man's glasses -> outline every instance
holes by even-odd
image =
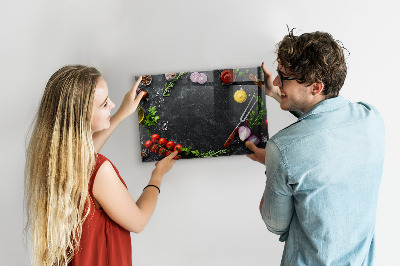
[[[283,81],[286,80],[295,80],[298,78],[294,77],[287,77],[283,76],[282,72],[278,70],[277,70],[280,80],[282,86],[283,88]]]

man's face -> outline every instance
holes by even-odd
[[[282,110],[293,111],[298,111],[305,112],[311,108],[315,104],[313,101],[312,89],[312,85],[308,86],[298,83],[296,79],[286,80],[285,78],[291,78],[296,76],[286,72],[286,70],[279,64],[277,69],[278,73],[273,82],[273,85],[279,87],[281,96],[281,101],[280,106]],[[280,75],[284,78],[281,80]]]

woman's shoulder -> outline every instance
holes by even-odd
[[[126,188],[126,185],[124,181],[121,177],[118,170],[114,164],[106,157],[103,155],[97,152],[96,157],[96,171],[95,176],[100,175],[110,177],[115,176],[113,177],[118,177],[118,178],[125,186]]]

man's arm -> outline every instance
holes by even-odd
[[[265,94],[273,98],[279,103],[283,100],[281,100],[281,95],[279,87],[273,85],[274,77],[273,75],[268,69],[263,62],[261,66],[264,73],[264,74]]]
[[[264,61],[262,64],[262,67],[264,74],[265,94],[273,98],[279,103],[281,103],[281,95],[279,87],[273,85],[274,76],[273,75],[265,66]],[[289,111],[297,118],[299,118],[300,117],[302,113],[298,111]]]
[[[288,231],[294,209],[291,189],[287,185],[287,171],[282,163],[283,159],[279,150],[272,140],[269,140],[265,150],[257,147],[249,141],[244,144],[255,154],[247,154],[246,156],[253,160],[266,165],[266,169],[267,181],[264,193],[261,199],[259,207],[262,218],[269,230],[274,233],[281,235]]]
[[[294,207],[292,189],[288,184],[288,174],[281,152],[276,145],[273,140],[269,140],[266,149],[266,158],[265,162],[266,166],[266,173],[267,179],[264,193],[260,203],[260,211],[262,218],[266,225],[269,231],[279,235],[284,235],[289,229],[290,224],[294,211]],[[281,237],[280,241],[284,241],[286,237]]]

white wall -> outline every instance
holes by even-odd
[[[299,33],[318,30],[330,32],[350,50],[348,77],[341,94],[353,101],[367,101],[377,106],[385,119],[387,130],[386,136],[387,148],[385,165],[379,200],[376,230],[379,265],[393,265],[397,257],[399,233],[394,213],[399,210],[398,188],[400,184],[398,171],[399,145],[398,117],[395,108],[399,95],[399,36],[400,22],[397,2],[392,0],[372,1],[257,1],[253,0],[193,1],[92,1],[72,0],[64,1],[44,0],[28,1],[17,0],[0,2],[0,60],[2,121],[1,125],[0,232],[0,260],[2,265],[29,265],[29,257],[22,233],[24,223],[23,204],[23,178],[25,138],[46,82],[52,73],[63,65],[75,63],[94,65],[102,72],[109,86],[112,99],[118,104],[127,90],[131,88],[134,75],[191,70],[209,70],[222,67],[259,65],[263,61],[274,70],[275,45],[287,32],[286,25],[300,29]],[[133,265],[279,265],[283,244],[278,241],[278,237],[267,231],[258,212],[258,204],[264,188],[264,168],[243,156],[178,161],[171,172],[165,177],[157,209],[147,228],[139,235],[133,235]],[[106,145],[103,151],[118,167],[132,194],[136,199],[148,181],[154,163],[141,163],[138,152],[139,144],[137,118],[134,116],[123,123]],[[275,102],[268,101],[270,128],[273,134],[293,121],[291,116],[281,111]]]

